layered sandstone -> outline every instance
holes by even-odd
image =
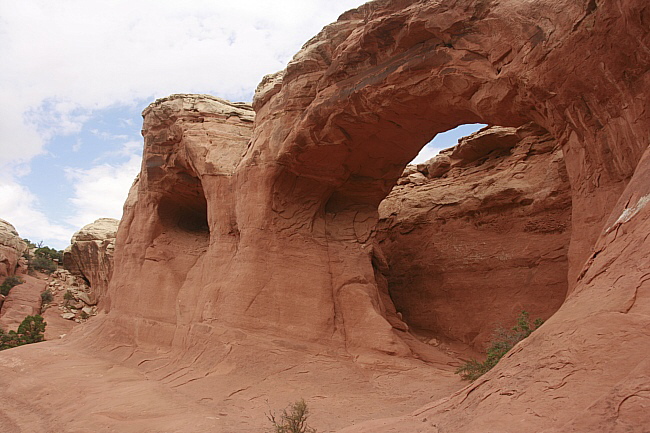
[[[317,340],[306,316],[312,307],[301,298],[307,293],[320,291],[304,274],[272,283],[296,287],[296,292],[276,301],[296,306],[283,318],[278,311],[256,307],[256,316],[237,309],[235,288],[245,297],[250,288],[274,278],[275,266],[289,273],[289,264],[278,261],[282,255],[309,258],[302,249],[279,251],[272,237],[259,230],[248,233],[250,245],[243,243],[236,211],[238,191],[234,186],[233,174],[249,148],[254,115],[250,107],[203,95],[174,95],[151,104],[144,112],[144,167],[127,201],[117,240],[114,269],[109,292],[102,302],[109,313],[97,317],[63,337],[61,344],[21,349],[34,368],[59,370],[55,380],[25,382],[15,378],[22,372],[0,377],[5,399],[0,392],[0,403],[12,407],[6,423],[36,429],[42,428],[41,418],[31,416],[20,422],[21,408],[32,408],[41,398],[50,402],[43,415],[64,412],[49,429],[81,429],[90,424],[95,431],[223,431],[243,433],[266,430],[268,407],[280,408],[304,396],[313,410],[312,422],[321,429],[333,431],[354,422],[406,411],[415,403],[422,405],[433,396],[442,397],[459,388],[460,382],[453,373],[454,357],[414,340],[410,342],[430,364],[414,359],[383,359],[370,356],[349,356],[342,336],[323,335]],[[79,377],[87,378],[82,386],[104,391],[76,396],[74,412],[62,410],[66,403],[46,396],[56,394],[57,383],[79,383]],[[296,329],[283,330],[272,321],[296,323]],[[258,265],[267,268],[266,276],[251,273]],[[428,383],[432,370],[438,378],[435,384]],[[235,278],[244,283],[231,287]],[[302,336],[299,319],[306,325]],[[63,368],[68,363],[75,366],[73,370]],[[256,178],[247,179],[256,186]]]
[[[87,303],[94,305],[106,294],[113,269],[113,258],[116,236],[119,220],[108,218],[101,218],[85,226],[74,234],[71,240],[71,245],[64,251],[63,264],[64,268],[73,274],[80,277],[87,282],[91,289],[90,293],[91,297]]]
[[[390,298],[381,292],[374,269],[388,270],[374,239],[378,206],[399,178],[405,166],[434,135],[459,124],[478,122],[515,128],[533,121],[552,135],[562,150],[571,189],[571,219],[566,302],[540,329],[513,350],[486,376],[445,398],[429,394],[434,402],[402,418],[355,425],[347,432],[524,431],[643,431],[648,424],[648,298],[650,159],[648,154],[650,66],[650,12],[644,0],[524,2],[518,0],[431,2],[377,0],[349,12],[308,42],[283,72],[266,78],[256,93],[254,127],[251,107],[204,96],[178,95],[156,102],[144,112],[145,153],[140,179],[131,191],[116,242],[115,268],[106,299],[107,314],[66,342],[14,349],[0,356],[5,406],[14,410],[9,432],[44,424],[34,407],[58,390],[55,381],[34,381],[35,372],[49,378],[40,356],[48,352],[59,366],[72,363],[96,384],[111,391],[100,399],[78,398],[74,411],[66,411],[63,397],[46,407],[65,416],[53,428],[82,427],[87,419],[106,431],[178,430],[191,418],[195,431],[254,431],[262,426],[249,417],[267,395],[278,396],[278,384],[294,393],[314,393],[320,411],[331,411],[333,422],[356,421],[351,411],[373,410],[371,417],[395,413],[395,400],[368,401],[392,386],[407,395],[426,365],[410,357],[418,351]],[[430,382],[453,390],[443,371],[431,369]],[[429,166],[437,176],[452,165],[452,156]],[[333,387],[319,395],[320,384],[334,384],[347,392],[339,395]],[[483,144],[467,153],[481,159]],[[433,354],[439,364],[451,363],[442,354]],[[80,348],[98,356],[70,355]],[[32,372],[20,358],[34,361]],[[100,416],[87,416],[89,407]],[[36,396],[27,402],[20,395]]]
[[[414,331],[442,340],[459,341],[482,350],[497,327],[510,327],[522,311],[528,311],[532,316],[547,319],[563,304],[567,290],[567,255],[571,230],[571,195],[562,151],[550,134],[530,124],[517,129],[498,127],[487,128],[461,140],[459,144],[417,167],[409,166],[379,209],[378,240],[387,262],[386,277],[390,295],[404,319]]]
[[[18,266],[20,258],[27,249],[26,243],[21,239],[16,230],[10,223],[4,220],[0,219],[0,280],[4,280],[6,276],[14,275]]]

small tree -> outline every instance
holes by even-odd
[[[36,315],[34,316],[27,316],[19,326],[17,331],[9,330],[11,331],[5,333],[1,328],[0,330],[0,350],[4,350],[27,344],[44,341],[44,334],[46,326],[46,323],[40,315]]]
[[[6,333],[0,329],[0,350],[3,350],[11,348],[16,347],[20,344],[20,340],[18,335],[15,331],[11,330]]]
[[[538,318],[531,325],[528,312],[523,311],[517,320],[517,324],[510,330],[506,330],[502,328],[495,330],[492,341],[487,351],[487,359],[482,363],[472,358],[456,370],[456,374],[460,374],[462,379],[474,381],[494,367],[504,355],[520,341],[528,337],[529,335],[543,324],[543,320]]]
[[[42,304],[47,304],[52,302],[54,298],[53,293],[48,289],[46,290],[40,294],[42,302]]]
[[[57,268],[55,262],[48,258],[43,256],[34,256],[30,262],[30,267],[37,271],[48,273],[54,272]]]
[[[308,417],[309,411],[305,402],[304,399],[301,399],[289,406],[289,413],[286,408],[283,410],[281,415],[277,418],[273,412],[269,412],[267,416],[273,427],[273,433],[316,433],[316,429],[307,426],[306,421]]]
[[[24,342],[23,344],[29,344],[44,341],[44,335],[46,324],[42,316],[38,315],[27,316],[19,326],[17,332],[21,337]]]
[[[56,250],[47,246],[41,246],[35,250],[34,255],[38,257],[44,257],[51,260],[57,259],[56,260],[62,261],[63,255],[63,251]]]

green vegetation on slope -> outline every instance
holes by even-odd
[[[17,331],[4,332],[0,327],[0,350],[8,349],[23,345],[44,341],[44,334],[47,323],[44,320],[42,316],[39,315],[27,316],[18,327]]]
[[[502,328],[496,330],[490,345],[487,351],[487,357],[485,361],[481,363],[475,359],[471,359],[456,370],[457,374],[461,375],[462,379],[471,381],[475,380],[486,373],[496,365],[503,356],[519,342],[527,337],[543,324],[543,320],[538,318],[531,325],[528,312],[523,311],[517,320],[517,324],[510,330],[506,330]]]

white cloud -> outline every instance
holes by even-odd
[[[411,162],[410,164],[418,164],[423,163],[435,156],[442,150],[446,147],[438,147],[430,145],[426,145]]]
[[[280,3],[261,0],[240,0],[236,2],[197,0],[190,2],[155,0],[116,0],[109,2],[90,2],[86,0],[62,0],[54,2],[43,0],[3,0],[0,4],[0,58],[4,59],[0,73],[0,96],[4,102],[0,108],[0,128],[1,164],[18,159],[24,161],[40,153],[51,134],[67,134],[77,132],[91,111],[121,104],[129,104],[181,92],[210,92],[228,98],[249,96],[262,76],[283,68],[291,55],[325,24],[347,9],[363,4],[363,0],[284,0]]]
[[[102,217],[121,219],[122,215],[122,208],[128,194],[129,189],[140,169],[141,156],[133,154],[127,161],[121,164],[101,164],[88,169],[70,168],[65,169],[66,177],[73,183],[73,196],[70,200],[73,207],[72,214],[65,220],[73,226],[80,228]]]
[[[61,249],[68,245],[72,234],[70,227],[52,223],[44,211],[40,210],[38,199],[28,190],[24,187],[14,182],[4,180],[0,182],[0,217],[10,222],[17,230],[21,237],[28,238],[34,242],[38,242],[44,240],[45,244]]]
[[[345,10],[361,5],[365,0],[285,0],[278,2],[263,0],[239,0],[235,2],[200,0],[185,2],[174,0],[114,0],[107,2],[80,0],[0,0],[0,101],[0,216],[12,222],[24,236],[67,243],[73,231],[99,217],[120,217],[122,205],[139,165],[141,142],[129,141],[121,151],[109,156],[127,158],[122,164],[100,164],[90,168],[68,168],[66,176],[74,181],[71,203],[74,207],[66,221],[48,222],[48,209],[42,209],[38,199],[20,180],[30,171],[29,161],[39,154],[56,152],[51,138],[70,134],[71,149],[77,154],[86,153],[93,147],[76,136],[99,109],[142,106],[155,98],[183,92],[209,93],[235,100],[248,99],[263,75],[282,69],[300,46]],[[98,158],[102,158],[103,147],[97,145]],[[118,124],[130,124],[131,120],[119,119]]]
[[[461,138],[470,135],[488,125],[485,124],[463,124],[444,132],[437,134],[420,152],[411,162],[411,164],[417,164],[425,162],[436,155],[441,151],[456,145]]]

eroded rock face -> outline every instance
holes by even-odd
[[[106,304],[111,313],[130,321],[143,317],[147,327],[155,320],[162,322],[156,331],[163,339],[177,327],[212,318],[212,309],[219,295],[217,288],[227,278],[229,263],[237,249],[240,235],[234,207],[236,190],[232,184],[232,173],[248,147],[253,121],[253,112],[249,105],[233,103],[205,95],[174,95],[157,101],[145,110],[143,132],[145,143],[142,171],[127,200],[117,242],[114,274]],[[263,236],[258,243],[263,246]]]
[[[463,139],[455,147],[445,151],[419,167],[432,178],[422,183],[412,181],[413,174],[409,168],[379,208],[378,239],[389,266],[384,272],[388,282],[388,289],[397,309],[412,329],[439,338],[460,341],[482,350],[498,327],[510,327],[524,309],[534,317],[548,318],[563,304],[567,290],[567,257],[571,228],[571,195],[562,151],[548,132],[527,125],[520,128],[488,128]],[[440,160],[447,161],[445,173],[440,173]]]
[[[477,382],[410,415],[396,420],[354,425],[348,432],[431,431],[644,431],[647,421],[649,285],[650,158],[648,154],[650,65],[650,11],[645,0],[523,2],[518,0],[426,2],[380,0],[348,12],[310,41],[282,73],[265,78],[254,100],[256,115],[251,138],[252,112],[248,107],[204,96],[179,95],[157,102],[144,112],[145,159],[139,181],[130,194],[116,242],[115,270],[108,294],[108,315],[98,320],[85,339],[135,368],[146,369],[161,383],[191,391],[197,383],[222,385],[237,368],[230,353],[240,354],[239,361],[274,353],[278,347],[312,339],[328,348],[343,346],[359,360],[368,352],[410,356],[403,325],[392,317],[394,308],[379,289],[372,262],[386,268],[373,240],[377,209],[417,151],[436,134],[463,123],[481,122],[515,128],[532,121],[549,131],[563,151],[571,190],[571,236],[568,257],[568,297],[556,314]],[[268,342],[263,353],[243,349],[247,341]],[[13,367],[10,387],[23,372]],[[13,353],[38,353],[38,348],[21,348]],[[414,173],[414,180],[425,186],[428,180]],[[469,153],[481,160],[480,148]]]
[[[145,111],[145,160],[138,188],[129,200],[117,242],[116,278],[111,284],[109,317],[141,341],[181,345],[191,341],[173,337],[210,331],[210,322],[345,346],[350,353],[371,351],[408,356],[411,350],[404,341],[401,324],[390,317],[394,308],[380,292],[371,262],[378,207],[420,148],[436,134],[463,123],[481,122],[515,128],[532,121],[549,131],[562,149],[571,188],[572,226],[568,258],[568,299],[525,348],[535,343],[535,349],[517,351],[510,358],[515,369],[535,362],[534,368],[491,375],[481,391],[493,397],[486,402],[473,393],[479,415],[463,422],[476,423],[503,408],[510,429],[517,430],[563,425],[600,398],[614,398],[620,383],[644,378],[642,349],[648,342],[642,330],[648,313],[643,293],[645,265],[630,273],[631,263],[647,263],[643,221],[647,183],[630,181],[642,168],[650,126],[647,120],[650,55],[642,47],[648,47],[648,10],[641,0],[601,3],[561,0],[551,3],[504,1],[495,4],[465,0],[450,5],[443,2],[378,1],[349,12],[310,41],[282,73],[265,78],[255,97],[255,127],[248,146],[252,112],[244,107],[198,97],[176,97],[155,104]],[[610,358],[600,329],[607,323],[626,334],[615,343],[625,345],[626,363]],[[513,402],[507,389],[530,390],[536,383],[565,383],[548,393],[534,392]],[[488,204],[502,203],[534,192],[505,190],[495,196],[485,195]],[[480,146],[494,147],[487,141],[455,156],[473,162],[485,155]],[[599,358],[598,371],[608,371],[594,389],[590,374]],[[572,349],[567,372],[556,366],[568,346]],[[577,327],[582,335],[578,340],[565,330]],[[598,263],[609,267],[608,273],[595,272]],[[526,411],[534,405],[541,416]],[[427,183],[414,172],[416,182]],[[636,305],[637,314],[627,314]]]
[[[256,161],[274,154],[274,147],[255,149],[250,146],[253,113],[250,107],[200,95],[174,95],[151,105],[144,113],[145,154],[140,178],[126,203],[122,229],[118,234],[114,276],[109,294],[107,308],[114,319],[133,322],[132,326],[153,327],[159,338],[169,338],[184,326],[190,333],[195,324],[212,321],[312,341],[320,341],[354,349],[367,347],[391,353],[409,354],[409,347],[395,335],[385,318],[386,300],[378,295],[371,263],[371,235],[376,219],[376,209],[364,207],[347,210],[344,203],[333,198],[323,213],[323,185],[307,178],[304,185],[278,161]],[[313,212],[320,214],[312,221]]]
[[[0,219],[0,280],[4,280],[4,278],[15,274],[21,257],[27,249],[26,243],[21,239],[16,230],[10,223],[4,220]]]
[[[74,234],[71,240],[71,245],[64,251],[63,264],[64,268],[73,274],[83,278],[91,288],[91,298],[87,302],[94,305],[106,294],[113,269],[113,256],[119,220],[108,218],[101,218],[85,226]]]

